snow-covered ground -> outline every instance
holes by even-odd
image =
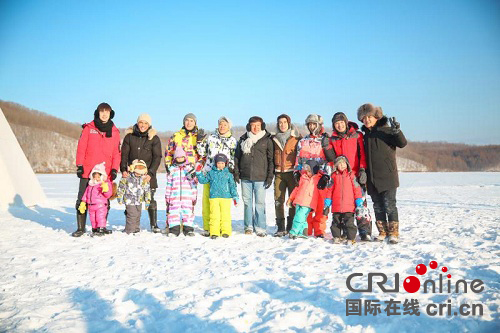
[[[398,198],[401,227],[401,243],[397,245],[382,244],[334,245],[328,240],[316,239],[261,238],[242,234],[242,206],[233,210],[234,235],[228,239],[211,240],[201,236],[172,238],[146,231],[134,236],[118,232],[124,228],[123,208],[113,201],[109,222],[115,232],[110,236],[73,238],[69,234],[75,230],[74,205],[78,180],[74,175],[37,175],[49,199],[42,207],[28,208],[12,207],[0,216],[0,331],[17,332],[37,331],[50,332],[324,332],[344,331],[355,332],[500,331],[500,249],[498,235],[500,216],[500,177],[498,173],[402,173]],[[485,283],[483,292],[435,293],[407,293],[403,288],[403,279],[414,274],[417,264],[427,264],[436,260],[440,268],[428,272],[420,279],[439,279],[437,270],[446,265],[451,281],[480,279]],[[420,316],[411,315],[387,316],[384,304],[379,315],[346,315],[346,299],[379,299],[381,301],[415,299],[419,301]],[[385,272],[392,287],[398,272],[400,292],[384,293],[375,285],[372,293],[349,292],[345,281],[352,272],[366,274],[351,281],[356,288],[367,287],[367,273]],[[428,304],[446,304],[449,299],[452,314],[463,303],[483,305],[483,316],[427,315]],[[268,232],[274,232],[274,210],[272,190],[267,192]],[[160,226],[164,226],[165,205],[162,199],[164,190],[160,189],[156,196],[160,205]],[[201,230],[201,207],[196,207],[197,231]],[[142,219],[142,229],[149,229],[145,210]]]

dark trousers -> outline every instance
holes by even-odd
[[[81,202],[81,200],[84,194],[89,182],[89,178],[81,178],[79,182],[79,189],[77,197],[76,206],[76,208],[77,210]]]
[[[333,213],[333,216],[331,228],[332,236],[340,239],[343,229],[348,234],[346,235],[348,240],[354,240],[356,237],[357,230],[356,226],[354,222],[354,213]]]
[[[284,209],[285,205],[285,195],[288,190],[288,197],[297,185],[297,184],[293,176],[293,172],[275,172],[274,194],[275,206],[275,211],[276,219],[285,219]],[[295,213],[295,206],[293,205],[289,208],[288,213],[289,218],[293,221]]]
[[[377,221],[381,221],[385,222],[392,221],[399,221],[398,216],[398,211],[396,205],[396,196],[397,188],[385,191],[379,193],[371,194],[375,216]]]

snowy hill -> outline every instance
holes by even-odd
[[[498,173],[402,173],[398,199],[401,228],[401,243],[397,245],[374,243],[350,246],[330,244],[329,239],[293,240],[282,238],[248,236],[242,233],[243,208],[239,206],[232,211],[234,234],[230,238],[213,240],[201,236],[172,238],[144,231],[134,236],[121,233],[124,227],[123,207],[113,201],[109,219],[114,234],[100,238],[86,236],[74,239],[69,235],[75,228],[74,207],[78,181],[75,175],[37,175],[49,199],[45,205],[31,209],[11,207],[0,219],[2,230],[0,234],[0,332],[313,332],[498,332],[500,321],[500,248],[498,236],[500,221],[500,178]],[[442,267],[446,267],[452,283],[464,279],[469,287],[474,278],[484,282],[484,291],[477,292],[428,292],[407,293],[402,287],[407,276],[416,276],[438,282]],[[351,281],[354,288],[367,288],[367,273],[385,273],[392,289],[395,283],[395,274],[399,274],[399,292],[383,293],[375,284],[372,292],[350,292],[345,281],[353,273],[364,273]],[[379,301],[382,305],[378,314],[347,315],[346,299]],[[388,316],[386,303],[393,301],[418,300],[419,316],[407,314]],[[266,203],[269,234],[274,231],[274,207],[272,192],[269,188]],[[463,304],[481,306],[484,314],[454,315]],[[161,187],[156,195],[159,205],[160,226],[164,227],[165,205]],[[200,233],[201,209],[200,204],[196,208],[196,231]],[[425,264],[429,271],[422,276],[416,274],[415,266]],[[434,305],[445,305],[445,314],[434,313]],[[142,229],[147,229],[147,213],[143,210]],[[435,260],[440,266],[434,270],[428,265]],[[448,300],[451,315],[447,316]]]
[[[10,125],[15,135],[34,171],[38,173],[73,173],[75,170],[75,159],[78,140],[63,135],[56,132],[19,125]]]

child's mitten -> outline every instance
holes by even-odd
[[[356,207],[359,207],[363,205],[363,199],[361,198],[357,198],[359,199],[355,199],[355,203]]]
[[[107,182],[103,182],[101,185],[102,192],[105,193],[109,191],[109,186]]]
[[[86,210],[86,203],[82,201],[79,206],[78,209],[81,214],[84,214]]]

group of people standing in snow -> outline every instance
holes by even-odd
[[[396,203],[396,190],[399,185],[396,161],[396,147],[405,147],[406,140],[395,118],[387,119],[380,107],[364,103],[357,111],[358,120],[363,123],[362,131],[341,112],[335,113],[332,119],[332,135],[325,132],[323,117],[311,113],[305,121],[308,132],[303,138],[286,113],[277,116],[277,133],[269,133],[263,118],[256,116],[251,117],[246,126],[246,132],[238,139],[233,136],[231,121],[226,117],[219,117],[216,130],[208,136],[197,124],[197,118],[192,112],[184,116],[182,128],[169,139],[163,156],[160,140],[148,114],[140,114],[135,125],[126,130],[122,144],[119,131],[112,122],[115,113],[109,104],[101,102],[94,113],[94,121],[84,125],[77,151],[76,164],[80,183],[76,206],[78,229],[71,235],[78,237],[85,233],[86,218],[88,212],[92,225],[93,236],[111,233],[106,227],[110,198],[116,197],[119,203],[125,204],[126,233],[140,232],[140,219],[143,203],[147,209],[152,231],[178,235],[194,236],[194,208],[198,201],[197,183],[203,184],[202,207],[203,235],[211,238],[228,237],[232,234],[231,206],[240,202],[236,188],[240,183],[244,212],[244,232],[262,237],[267,235],[265,192],[274,184],[274,198],[277,229],[274,236],[280,237],[288,235],[292,238],[314,236],[325,237],[328,214],[332,213],[331,233],[335,244],[344,239],[353,244],[359,230],[360,241],[370,241],[372,227],[364,194],[365,190],[371,195],[379,235],[375,239],[381,241],[388,238],[391,243],[398,243],[399,221]],[[157,203],[154,197],[158,186],[157,171],[163,159],[166,169],[166,229],[158,228]],[[112,182],[121,171],[122,177],[114,194]]]

